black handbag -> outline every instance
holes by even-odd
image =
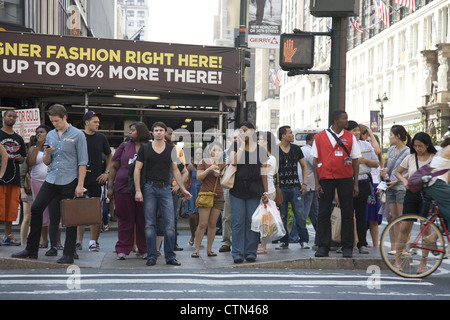
[[[128,184],[130,192],[134,195],[136,191],[134,180],[134,174],[136,162],[136,160],[131,164],[129,165],[128,178]],[[141,147],[143,148],[144,158],[143,166],[141,170],[140,181],[141,190],[142,192],[145,183],[146,167],[146,160],[145,162],[146,156],[146,148],[147,144],[143,144]]]

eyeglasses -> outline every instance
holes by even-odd
[[[427,146],[421,145],[413,145],[413,148],[416,149],[423,149]]]

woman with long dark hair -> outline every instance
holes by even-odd
[[[406,190],[403,206],[403,214],[414,214],[418,215],[422,214],[426,215],[426,212],[422,213],[422,207],[424,203],[424,195],[422,191],[416,192],[410,191],[408,187],[408,178],[412,176],[419,168],[431,162],[437,151],[433,144],[430,136],[424,132],[419,132],[414,136],[410,150],[411,154],[404,159],[394,174],[401,183],[405,186]],[[412,226],[412,222],[406,221],[401,225],[397,239],[396,256],[396,265],[400,265],[401,261],[401,256],[408,238]],[[426,261],[427,253],[424,252],[422,261],[417,271],[418,273],[422,273],[426,271]]]

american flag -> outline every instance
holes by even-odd
[[[351,18],[351,22],[356,31],[362,34],[364,29],[362,27],[352,16]]]
[[[282,86],[283,72],[281,69],[276,66],[275,67],[276,77],[278,81],[278,85],[281,87]]]
[[[270,75],[270,80],[272,84],[275,89],[277,88],[277,76],[271,69],[269,73]]]
[[[387,6],[380,0],[373,0],[373,2],[375,10],[375,14],[379,19],[383,21],[386,26],[386,27],[390,27],[390,14],[388,6]]]
[[[394,2],[402,6],[404,6],[414,11],[416,10],[416,1],[414,0],[394,0]]]

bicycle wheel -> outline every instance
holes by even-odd
[[[433,223],[429,223],[426,218],[415,215],[404,215],[395,219],[388,224],[382,233],[380,243],[381,256],[389,269],[398,275],[407,278],[423,278],[433,273],[441,264],[445,251],[445,243],[441,232],[437,226]]]

